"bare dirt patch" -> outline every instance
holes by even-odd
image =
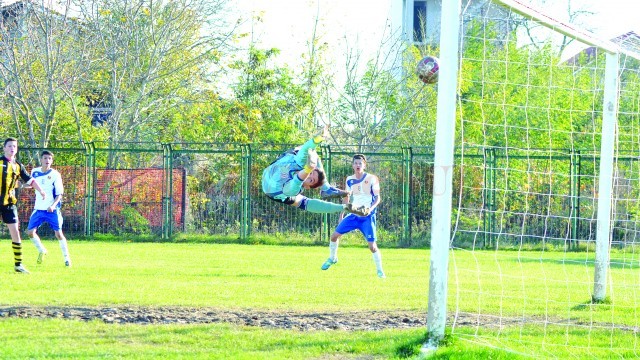
[[[348,331],[393,329],[426,327],[426,313],[397,311],[391,312],[378,311],[368,312],[322,312],[306,313],[282,311],[242,310],[229,310],[210,308],[154,307],[46,307],[13,306],[9,307],[0,307],[0,318],[56,318],[86,321],[99,320],[106,323],[121,324],[189,324],[230,323],[238,325],[306,331],[315,330],[344,330]]]
[[[426,312],[410,311],[367,311],[345,312],[316,312],[270,311],[250,309],[233,310],[212,308],[123,306],[119,307],[62,307],[0,306],[0,318],[55,318],[85,321],[96,320],[111,324],[193,324],[230,323],[235,325],[304,331],[320,330],[369,331],[392,329],[426,328]],[[483,314],[460,313],[448,315],[447,325],[489,328],[498,329],[536,323],[544,326],[550,319],[533,317],[525,318],[502,317]],[[622,330],[639,332],[638,327],[614,326]],[[577,320],[566,326],[587,326]],[[564,324],[560,318],[553,324]]]

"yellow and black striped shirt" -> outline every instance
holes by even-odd
[[[19,176],[26,184],[31,178],[24,165],[16,161],[12,163],[9,159],[4,156],[0,157],[0,164],[2,167],[2,175],[0,187],[0,205],[6,206],[10,205],[14,205],[18,202],[15,193],[15,188],[18,187],[18,180]]]

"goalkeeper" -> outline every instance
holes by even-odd
[[[300,193],[305,189],[321,188],[321,198],[326,199],[345,196],[349,193],[329,185],[315,148],[321,143],[328,134],[328,127],[325,126],[322,132],[306,142],[300,147],[288,151],[281,155],[263,171],[262,180],[262,190],[272,200],[315,213],[338,213],[344,211],[361,216],[368,216],[368,209],[364,207],[355,207],[350,204],[338,204],[318,199],[310,199]]]

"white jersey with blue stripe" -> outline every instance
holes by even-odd
[[[379,182],[377,176],[366,173],[365,172],[364,175],[361,179],[357,179],[355,175],[348,176],[346,180],[346,190],[351,192],[352,199],[351,201],[355,207],[364,206],[368,208],[372,206],[376,199],[375,189],[379,188]],[[372,214],[376,212],[377,208],[373,210]]]
[[[57,196],[63,194],[64,190],[60,173],[56,170],[50,168],[47,172],[43,172],[41,167],[36,167],[31,172],[31,176],[45,193],[45,198],[43,199],[36,191],[34,210],[47,210],[53,203],[56,197]],[[61,202],[59,202],[56,207],[60,208]]]

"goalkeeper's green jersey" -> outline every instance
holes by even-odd
[[[262,188],[264,193],[270,197],[275,198],[295,196],[302,191],[302,185],[303,181],[298,178],[297,172],[301,171],[306,163],[309,149],[315,149],[317,145],[312,138],[300,147],[291,150],[283,154],[266,168],[263,172],[262,179]]]

